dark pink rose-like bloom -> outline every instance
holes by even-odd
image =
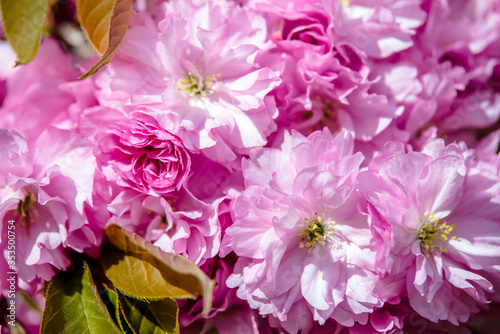
[[[98,135],[97,140],[98,149],[96,153],[100,167],[107,178],[114,181],[121,186],[129,187],[150,195],[161,195],[181,188],[190,171],[191,159],[180,138],[159,126],[156,120],[147,114],[140,112],[134,112],[130,120],[115,123]]]

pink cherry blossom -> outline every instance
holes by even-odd
[[[369,69],[361,63],[357,66],[352,68],[347,66],[352,59],[343,58],[353,55],[338,51],[332,51],[326,54],[317,54],[308,49],[293,48],[293,53],[282,47],[285,43],[279,43],[279,47],[261,55],[259,61],[265,64],[269,64],[277,57],[285,60],[280,64],[276,64],[283,78],[283,84],[274,91],[277,97],[280,113],[277,122],[280,127],[297,129],[305,134],[327,127],[332,131],[346,130],[352,133],[357,140],[368,141],[388,127],[394,119],[398,117],[403,110],[384,95],[370,92],[373,82],[368,79]]]
[[[106,223],[116,223],[124,228],[140,235],[164,251],[182,255],[198,265],[202,265],[206,260],[214,257],[219,252],[220,238],[220,226],[218,222],[217,210],[220,199],[212,204],[207,204],[197,199],[184,189],[177,192],[170,193],[165,197],[149,196],[131,189],[124,189],[102,178],[99,182],[100,191],[95,193],[95,198],[103,202],[96,204],[96,219],[102,220]],[[104,210],[104,214],[99,212]]]
[[[81,59],[62,29],[61,19],[75,21],[75,3],[51,6],[52,11],[62,10],[51,22],[49,32],[57,35],[42,38],[36,58],[28,64],[14,66],[17,56],[7,41],[0,41],[0,297],[3,310],[9,289],[9,272],[17,271],[17,322],[29,332],[38,332],[41,314],[29,305],[43,306],[42,288],[58,272],[70,271],[83,256],[99,260],[103,229],[112,222],[145,238],[161,250],[185,256],[216,282],[210,312],[203,317],[204,299],[179,300],[178,329],[183,333],[303,333],[474,333],[478,330],[494,333],[500,302],[500,0],[171,0],[135,0],[129,26],[112,59],[90,79],[77,80],[98,58]],[[12,231],[16,232],[16,262],[12,261]],[[91,268],[98,287],[103,276]]]
[[[302,2],[296,1],[286,6],[272,1],[251,1],[248,5],[268,12],[268,30],[276,46],[260,53],[257,59],[259,63],[275,69],[281,76],[284,81],[273,92],[278,103],[279,115],[277,121],[279,127],[298,130],[305,134],[327,127],[334,131],[341,129],[352,132],[356,139],[368,141],[386,129],[402,112],[403,108],[399,107],[386,96],[372,91],[372,86],[379,79],[372,75],[370,69],[365,63],[367,57],[350,45],[341,43],[335,44],[332,35],[337,23],[328,12],[334,8],[327,8],[329,4],[321,2]]]
[[[35,144],[37,149],[33,154],[27,151],[25,141],[13,132],[2,131],[2,161],[11,161],[2,172],[1,178],[4,182],[0,191],[0,217],[2,221],[2,234],[0,242],[2,274],[4,278],[8,271],[17,271],[20,284],[25,285],[27,290],[42,280],[49,281],[57,269],[65,270],[71,263],[66,254],[67,251],[86,252],[95,255],[99,252],[97,248],[101,241],[101,229],[87,221],[85,213],[86,208],[91,202],[94,163],[90,143],[70,131],[54,128],[50,128],[42,133]],[[8,263],[8,231],[16,231],[16,264]],[[6,290],[4,279],[0,285],[3,295]]]
[[[77,77],[82,73],[74,67],[70,56],[64,52],[56,40],[48,38],[42,41],[38,55],[31,63],[8,71],[5,81],[7,93],[0,109],[0,128],[13,129],[20,133],[26,140],[31,150],[34,142],[41,133],[50,125],[68,129],[75,129],[79,115],[85,108],[95,105],[94,86],[90,80],[77,81]]]
[[[500,12],[498,5],[495,1],[473,1],[459,2],[446,0],[444,1],[434,1],[427,3],[428,18],[424,33],[423,34],[428,43],[425,47],[436,49],[438,57],[442,56],[447,51],[464,47],[474,54],[478,54],[482,52],[498,39],[499,34],[498,29],[500,22]]]
[[[233,206],[234,224],[227,229],[226,235],[234,252],[239,256],[234,272],[226,283],[231,287],[238,287],[238,297],[247,300],[252,308],[258,308],[260,313],[277,319],[288,332],[308,331],[315,319],[322,325],[329,317],[346,326],[353,326],[355,321],[366,322],[368,313],[381,303],[373,294],[373,287],[376,279],[373,254],[369,249],[370,235],[366,219],[358,212],[355,185],[358,168],[363,159],[361,154],[352,154],[353,139],[349,134],[342,132],[333,137],[328,130],[313,133],[307,138],[296,132],[285,132],[283,143],[280,148],[257,149],[251,152],[249,159],[242,162],[246,188],[235,200]]]
[[[358,0],[330,0],[328,8],[333,16],[334,26],[334,42],[339,45],[347,44],[371,57],[380,58],[385,58],[397,52],[407,49],[413,45],[412,36],[416,33],[416,29],[425,22],[426,12],[420,8],[421,0],[399,0],[395,1],[387,0],[368,1]]]
[[[384,276],[388,289],[392,286],[392,295],[407,294],[412,308],[422,316],[432,321],[447,320],[456,325],[467,320],[470,314],[478,311],[477,305],[488,302],[488,295],[492,290],[492,284],[477,271],[481,270],[497,273],[500,269],[496,260],[500,255],[500,234],[498,196],[498,176],[482,173],[471,165],[472,152],[462,145],[452,144],[445,146],[443,140],[435,139],[426,144],[420,152],[407,152],[401,143],[388,143],[383,151],[372,160],[367,170],[359,174],[360,189],[368,201],[367,210],[377,246],[377,267]],[[399,281],[404,284],[395,284]],[[388,291],[387,298],[391,296]]]
[[[267,333],[271,333],[271,329],[267,323],[261,319],[256,311],[251,309],[247,303],[236,296],[236,290],[228,288],[225,284],[219,284],[215,287],[214,294],[214,299],[212,309],[208,317],[204,318],[201,315],[203,303],[201,299],[190,301],[181,302],[179,319],[183,333],[194,333],[206,332],[215,329],[221,334],[244,333],[252,333],[256,334]],[[228,256],[224,260],[217,257],[206,262],[201,268],[212,278],[216,279],[217,282],[224,282],[232,272],[232,267],[235,261],[235,256]]]
[[[372,76],[379,76],[381,80],[374,84],[371,89],[374,93],[387,95],[389,102],[404,108],[402,115],[395,122],[400,130],[407,131],[411,141],[416,140],[431,127],[435,127],[439,136],[445,136],[451,140],[465,140],[472,145],[474,133],[471,129],[484,129],[494,125],[500,117],[500,98],[497,85],[499,75],[498,54],[498,43],[495,38],[499,22],[498,6],[492,2],[471,1],[464,3],[445,1],[427,1],[421,7],[429,13],[426,22],[413,37],[413,46],[385,59],[367,58],[365,62],[372,72]]]
[[[209,2],[197,7],[193,4],[175,2],[164,5],[165,16],[158,24],[147,17],[135,18],[111,66],[95,79],[100,89],[98,96],[101,104],[118,108],[123,104],[147,105],[158,110],[154,117],[163,119],[168,118],[172,127],[168,129],[181,138],[187,148],[193,152],[201,151],[215,161],[231,161],[236,159],[238,153],[245,153],[249,148],[266,145],[266,136],[276,129],[273,119],[277,116],[274,99],[266,95],[281,82],[275,72],[258,64],[254,60],[260,50],[267,47],[264,18],[249,13],[235,5],[230,6]]]

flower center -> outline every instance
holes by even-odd
[[[215,92],[212,88],[216,80],[219,75],[211,75],[207,77],[198,76],[194,75],[190,72],[189,72],[186,79],[180,79],[177,84],[179,91],[187,91],[190,96],[195,96],[203,98]]]
[[[440,222],[440,220],[427,212],[424,215],[424,219],[419,218],[420,223],[419,232],[417,238],[420,242],[424,250],[431,253],[436,249],[435,241],[436,243],[443,242],[447,240],[450,233],[453,231],[454,225],[448,225],[447,222]],[[441,245],[437,245],[437,249],[441,252],[447,253],[447,249],[443,248]],[[429,253],[427,253],[427,257],[431,257]],[[450,239],[455,239],[455,237],[450,237]]]
[[[316,244],[325,245],[328,237],[332,235],[335,231],[334,226],[335,222],[330,219],[324,221],[321,216],[317,216],[316,218],[312,219],[305,219],[307,224],[303,232],[299,233],[297,236],[302,237],[302,241],[299,246],[300,248],[309,247],[308,251],[309,253]],[[334,247],[335,245],[331,246]]]
[[[341,129],[337,123],[336,118],[337,110],[341,108],[339,102],[330,100],[329,98],[323,98],[319,96],[314,96],[313,107],[317,112],[318,121],[321,128],[326,127],[332,130],[337,131]],[[311,111],[307,111],[301,116],[305,119],[311,119],[314,115]]]
[[[24,202],[23,200],[19,200],[19,201],[16,211],[20,218],[20,223],[25,229],[26,234],[29,236],[29,225],[31,221],[30,212],[30,210],[35,202],[32,199],[32,195],[28,192],[25,197]],[[36,217],[38,217],[38,212],[35,208],[34,212]]]

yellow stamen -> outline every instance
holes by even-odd
[[[298,237],[302,237],[303,241],[299,245],[300,248],[309,247],[308,251],[309,253],[316,244],[326,245],[326,241],[328,236],[332,235],[335,231],[333,226],[335,223],[329,218],[325,223],[320,215],[315,218],[310,220],[306,218],[306,222],[308,222],[303,232],[297,234]],[[332,244],[332,248],[336,247]]]
[[[190,96],[196,96],[202,99],[215,92],[211,89],[219,76],[220,78],[220,74],[212,75],[204,77],[199,77],[188,71],[186,79],[180,79],[177,84],[179,91],[184,91],[188,92]],[[204,70],[200,69],[198,73],[202,74]]]
[[[32,195],[28,192],[25,197],[24,201],[20,199],[16,210],[18,215],[20,216],[21,220],[20,224],[24,226],[26,234],[29,236],[29,226],[31,222],[30,211],[33,211],[32,207],[35,201],[32,200]],[[39,212],[35,209],[34,211],[35,217],[39,217]]]
[[[418,234],[416,239],[420,240],[422,248],[426,251],[432,253],[436,247],[435,242],[436,236],[441,243],[449,239],[455,239],[455,237],[449,237],[449,234],[453,231],[454,225],[448,225],[447,222],[440,222],[440,220],[428,212],[424,212],[425,219],[419,218],[420,225]],[[441,245],[437,245],[437,249],[442,253],[448,253],[447,249]],[[427,257],[431,256],[427,253]]]

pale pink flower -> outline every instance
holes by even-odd
[[[90,80],[77,81],[77,77],[81,74],[75,67],[70,56],[63,51],[57,41],[51,38],[47,38],[42,40],[37,57],[29,64],[20,66],[9,72],[5,79],[6,95],[0,110],[0,127],[15,130],[21,134],[26,140],[30,149],[35,149],[34,142],[43,131],[51,125],[67,129],[75,129],[80,113],[86,108],[97,103],[93,94],[94,86]]]
[[[237,159],[237,154],[247,152],[249,148],[266,145],[266,138],[276,127],[273,120],[277,115],[274,99],[267,94],[281,82],[275,72],[258,64],[254,60],[260,50],[267,47],[265,22],[263,18],[248,12],[236,5],[207,2],[199,6],[184,2],[165,3],[165,17],[157,24],[144,15],[141,22],[137,17],[127,33],[113,62],[95,81],[100,88],[98,94],[100,102],[105,105],[120,108],[122,104],[147,105],[157,110],[155,114],[161,126],[166,118],[171,127],[167,129],[179,136],[190,151],[201,151],[215,161],[229,161]]]
[[[478,311],[478,305],[488,302],[488,295],[492,290],[492,285],[479,271],[498,273],[500,266],[497,260],[500,255],[500,207],[498,200],[499,187],[498,176],[484,173],[471,165],[472,152],[463,145],[453,144],[446,146],[443,140],[437,139],[428,142],[420,152],[407,152],[401,143],[388,143],[383,151],[372,160],[367,170],[359,174],[359,188],[368,201],[368,212],[377,250],[377,268],[386,275],[380,284],[386,284],[385,299],[407,294],[412,308],[422,316],[432,321],[447,320],[456,325],[467,320],[470,314]]]
[[[218,333],[223,334],[243,333],[256,334],[272,333],[267,321],[261,318],[255,310],[251,309],[247,303],[236,296],[236,290],[229,288],[223,283],[232,272],[232,267],[236,259],[233,253],[233,256],[227,256],[224,260],[216,257],[206,262],[201,268],[208,275],[218,283],[215,287],[212,309],[207,317],[202,317],[201,313],[203,305],[203,299],[180,301],[179,318],[182,333],[204,333],[216,329]]]
[[[283,33],[278,29],[272,30],[269,35],[286,40],[298,40],[325,48],[326,52],[331,51],[333,45],[337,48],[347,46],[363,57],[385,58],[413,46],[413,36],[418,28],[425,22],[426,13],[421,7],[422,0],[400,0],[396,1],[386,0],[369,1],[357,0],[334,0],[322,1],[296,0],[284,2],[276,0],[250,0],[245,3],[251,8],[271,13],[271,18],[277,25],[281,24]],[[275,18],[281,16],[281,20]]]
[[[1,180],[5,180],[0,189],[0,218],[2,222],[2,235],[0,240],[2,275],[1,292],[5,294],[5,277],[8,271],[17,271],[20,284],[27,290],[41,280],[49,281],[55,273],[56,269],[65,270],[70,264],[66,251],[86,252],[95,255],[101,240],[101,230],[87,220],[85,212],[87,206],[91,204],[94,164],[90,143],[70,131],[54,128],[50,128],[43,132],[35,143],[36,150],[32,154],[26,151],[26,142],[15,133],[2,131],[2,161],[11,161],[10,166],[1,172]],[[15,264],[5,262],[9,259],[8,244],[8,231],[15,231]]]
[[[92,215],[93,219],[104,224],[115,223],[146,238],[165,251],[180,254],[201,265],[208,259],[213,258],[219,251],[223,230],[231,223],[229,215],[228,201],[238,189],[242,187],[242,179],[241,172],[231,172],[222,165],[211,160],[200,154],[191,154],[192,170],[180,189],[152,196],[132,187],[122,187],[118,183],[111,181],[101,172],[97,173],[94,183],[94,187]]]
[[[220,242],[220,235],[221,229],[219,224],[217,211],[218,205],[222,199],[218,200],[211,204],[207,204],[197,199],[187,191],[180,191],[175,198],[171,199],[171,205],[165,207],[167,226],[159,224],[152,224],[148,226],[149,232],[157,240],[153,243],[164,251],[180,254],[188,258],[198,265],[202,265],[207,259],[211,259],[219,252]]]
[[[33,154],[29,152],[26,141],[24,139],[20,134],[14,131],[9,131],[4,129],[0,129],[0,155],[3,159],[0,159],[0,187],[4,188],[7,184],[7,178],[12,174],[22,177],[27,177],[32,174],[34,166],[33,165]]]
[[[496,1],[460,1],[445,0],[441,1],[432,1],[427,5],[428,17],[426,25],[422,34],[427,43],[422,47],[436,50],[438,58],[448,51],[463,48],[474,54],[478,54],[482,52],[497,40],[499,36],[500,16],[500,9]]]
[[[500,141],[500,130],[496,130],[484,138],[479,142],[475,148],[476,152],[476,164],[488,164],[492,170],[492,173],[500,176],[500,157],[499,153]]]
[[[164,251],[182,255],[201,266],[206,260],[214,257],[219,252],[220,238],[220,226],[218,222],[217,208],[220,200],[216,201],[212,204],[207,204],[197,199],[183,188],[179,191],[170,193],[164,197],[149,196],[131,189],[121,189],[115,184],[105,180],[99,180],[99,191],[95,193],[95,203],[100,198],[102,202],[96,204],[96,211],[105,211],[103,213],[96,212],[96,218],[108,223],[116,223],[124,228],[140,235]]]
[[[281,74],[282,82],[273,92],[276,98],[280,112],[277,122],[279,127],[298,130],[305,134],[327,127],[334,131],[341,129],[351,132],[356,139],[367,141],[383,131],[403,111],[386,96],[372,92],[371,87],[379,79],[372,75],[369,67],[365,63],[367,58],[350,45],[341,43],[335,44],[332,35],[337,23],[329,13],[333,8],[327,8],[329,3],[324,2],[300,1],[284,4],[274,1],[250,1],[248,5],[267,12],[269,34],[276,46],[259,54],[257,59],[260,64],[273,68]]]
[[[493,2],[469,1],[463,3],[459,1],[429,1],[422,4],[422,8],[429,13],[426,22],[413,37],[413,46],[386,59],[375,59],[369,58],[365,61],[373,76],[377,76],[381,79],[371,87],[372,92],[386,95],[390,101],[405,109],[402,116],[395,121],[399,129],[406,131],[415,141],[432,126],[436,127],[439,135],[455,140],[465,140],[472,144],[473,134],[470,129],[483,129],[494,125],[500,118],[500,95],[497,83],[500,77],[499,55],[498,28],[500,21],[498,5]]]
[[[355,191],[356,174],[363,159],[361,154],[352,154],[353,139],[348,133],[342,132],[333,137],[326,128],[323,132],[315,132],[306,138],[297,132],[284,132],[284,141],[280,148],[257,149],[251,152],[249,159],[242,162],[246,188],[235,200],[233,206],[234,224],[227,229],[226,236],[234,252],[239,256],[234,272],[226,283],[231,287],[238,287],[238,297],[247,300],[251,307],[259,309],[260,314],[277,318],[284,329],[293,333],[310,329],[314,320],[324,323],[329,317],[346,326],[352,326],[355,321],[366,322],[370,311],[381,303],[372,293],[376,277],[373,271],[374,258],[369,246],[371,236],[366,219],[357,211],[357,195]]]
[[[441,63],[434,57],[430,57],[419,48],[414,47],[408,50],[401,52],[398,56],[384,60],[370,60],[369,65],[373,75],[377,76],[381,79],[371,86],[371,91],[377,94],[386,96],[389,104],[394,104],[402,109],[399,117],[395,120],[393,130],[406,132],[407,139],[402,139],[400,134],[389,135],[385,134],[385,140],[379,141],[383,144],[387,140],[407,141],[416,138],[430,126],[440,123],[448,113],[457,96],[457,91],[464,89],[467,82],[466,72],[462,67],[452,66],[449,62]],[[382,144],[379,150],[383,148]]]
[[[425,22],[426,12],[420,8],[422,0],[378,0],[374,1],[352,0],[329,0],[327,8],[332,14],[334,24],[333,39],[336,45],[342,45],[346,44],[371,57],[384,58],[413,46],[412,36],[416,33],[416,29]]]
[[[368,79],[370,72],[369,68],[361,63],[351,67],[356,60],[351,53],[335,50],[322,55],[307,47],[301,48],[286,49],[285,43],[278,43],[278,47],[260,56],[259,61],[270,66],[276,66],[284,82],[274,91],[280,112],[277,122],[280,127],[295,129],[307,134],[327,126],[331,131],[346,130],[352,133],[357,140],[368,141],[388,127],[394,119],[401,114],[402,109],[398,107],[384,95],[371,92],[373,82]],[[282,59],[282,63],[271,65],[275,58]]]
[[[445,133],[453,133],[454,131],[475,128],[480,129],[489,127],[495,124],[500,118],[500,91],[497,86],[500,78],[500,66],[497,59],[490,59],[486,64],[477,66],[472,73],[468,73],[470,79],[464,89],[459,91],[449,110],[442,112],[438,112],[434,117],[438,124],[440,132]]]

